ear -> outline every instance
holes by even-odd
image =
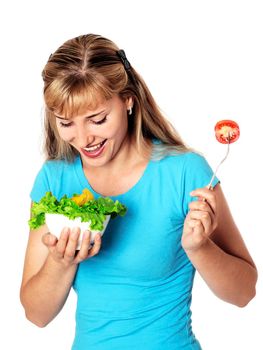
[[[126,101],[126,106],[127,110],[128,110],[133,107],[134,103],[134,100],[132,96],[128,97],[127,96],[125,103]]]

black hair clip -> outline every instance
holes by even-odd
[[[126,70],[130,70],[131,69],[131,65],[126,56],[125,51],[121,49],[122,50],[117,51],[117,54],[120,58]]]

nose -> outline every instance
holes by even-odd
[[[94,136],[90,134],[89,130],[86,129],[89,129],[84,127],[86,126],[81,125],[77,127],[75,135],[75,140],[74,140],[80,148],[86,147],[94,142]]]

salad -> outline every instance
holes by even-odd
[[[50,192],[46,192],[45,196],[38,202],[33,202],[31,210],[31,218],[28,222],[31,229],[36,229],[46,223],[46,214],[61,214],[70,219],[71,220],[78,219],[82,222],[90,222],[90,230],[103,230],[103,224],[108,214],[112,219],[118,215],[123,216],[126,214],[127,208],[117,200],[115,201],[108,197],[100,197],[95,200],[93,195],[88,189],[84,189],[81,194],[75,194],[69,198],[66,194],[59,200]]]

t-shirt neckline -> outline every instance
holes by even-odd
[[[141,187],[142,187],[146,177],[149,172],[153,161],[150,158],[141,176],[135,184],[129,189],[126,192],[122,193],[112,196],[108,196],[106,197],[114,198],[118,198],[128,196],[130,196],[139,192]],[[94,195],[96,197],[105,197],[100,194],[93,189],[85,175],[82,165],[81,157],[78,155],[75,162],[75,169],[77,177],[78,177],[82,187],[87,189],[91,191]]]

